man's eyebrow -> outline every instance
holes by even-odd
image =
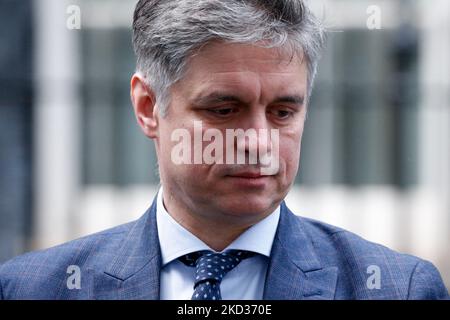
[[[303,105],[305,98],[304,100],[304,96],[298,95],[287,95],[285,96],[281,96],[276,98],[272,103],[289,103],[299,105]]]
[[[201,106],[206,105],[214,103],[227,102],[236,102],[242,104],[246,104],[241,98],[236,95],[218,92],[213,92],[207,95],[193,99],[193,104]],[[304,101],[304,96],[300,95],[284,95],[275,98],[271,103],[289,103],[297,105],[303,105]]]
[[[212,103],[229,102],[234,102],[243,103],[242,99],[237,96],[230,94],[218,92],[213,92],[209,94],[208,95],[196,98],[193,101],[194,105],[198,105],[202,106],[204,105],[208,105]]]

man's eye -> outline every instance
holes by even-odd
[[[217,109],[208,109],[208,111],[214,114],[221,116],[225,116],[229,115],[234,112],[234,109],[232,108],[221,108]]]
[[[284,110],[280,109],[282,110],[276,110],[272,112],[277,118],[282,119],[286,119],[292,116],[293,116],[293,112],[288,110]]]

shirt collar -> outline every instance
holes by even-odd
[[[184,255],[195,251],[208,250],[215,251],[202,241],[174,220],[166,210],[163,204],[163,190],[161,186],[157,196],[157,210],[156,214],[158,235],[159,239],[163,266]],[[280,209],[279,205],[275,211],[259,222],[248,229],[230,244],[224,251],[229,249],[244,250],[251,251],[269,257],[280,217]]]

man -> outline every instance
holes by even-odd
[[[137,60],[137,71],[131,79],[131,96],[137,121],[146,136],[155,141],[162,186],[151,207],[139,220],[46,250],[18,257],[0,267],[0,294],[3,299],[191,299],[199,300],[232,299],[445,299],[448,295],[439,273],[432,264],[415,257],[394,252],[382,246],[368,242],[347,231],[315,221],[295,216],[283,201],[293,183],[299,165],[300,147],[307,107],[320,51],[323,45],[323,29],[301,0],[202,0],[140,0],[135,10],[133,39]]]

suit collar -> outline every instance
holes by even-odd
[[[264,299],[284,300],[311,299],[333,299],[337,280],[337,267],[323,267],[317,256],[311,239],[304,227],[302,219],[297,217],[289,210],[284,202],[281,205],[281,213],[280,220],[276,236],[274,242],[265,286]]]
[[[160,279],[159,273],[161,266],[161,257],[158,238],[156,220],[156,197],[152,205],[142,217],[136,221],[124,239],[120,248],[115,255],[111,262],[102,273],[96,276],[95,283],[97,285],[94,289],[95,298],[106,299],[159,299]]]
[[[280,219],[271,254],[264,292],[264,299],[279,300],[316,299],[333,299],[337,278],[337,267],[323,267],[315,253],[313,244],[303,225],[303,220],[295,216],[286,206],[284,202],[280,205]],[[156,196],[153,204],[141,218],[134,223],[124,240],[122,245],[110,263],[102,273],[94,275],[94,286],[92,294],[94,299],[159,299],[161,258],[156,221]]]
[[[163,267],[174,260],[186,254],[196,251],[208,250],[213,251],[214,250],[177,222],[166,210],[163,203],[163,190],[161,186],[157,196],[157,207],[156,212],[158,232],[162,263]],[[278,225],[280,213],[279,205],[273,212],[243,233],[231,243],[223,250],[244,250],[251,251],[270,258],[271,249],[273,245],[273,242]]]

